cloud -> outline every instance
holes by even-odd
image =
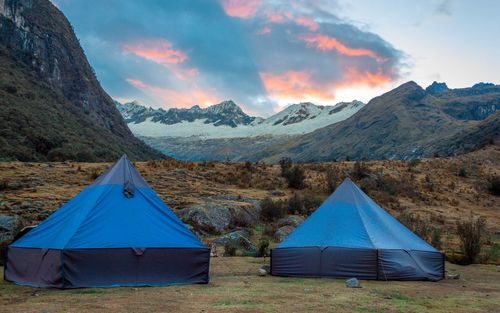
[[[437,15],[450,16],[452,15],[452,4],[451,0],[442,0],[436,7],[434,11],[434,13]]]
[[[163,101],[162,106],[166,108],[176,107],[185,108],[190,108],[195,103],[203,107],[220,102],[224,100],[217,96],[195,86],[193,86],[187,90],[179,90],[166,88],[150,85],[138,79],[128,78],[125,80],[132,86],[143,92],[151,93]]]
[[[261,1],[259,0],[221,0],[221,3],[227,15],[234,17],[244,18],[248,18],[254,15]]]
[[[368,49],[362,48],[352,48],[348,47],[334,38],[326,35],[316,34],[302,35],[299,39],[305,41],[308,47],[314,47],[322,51],[326,51],[335,50],[341,54],[348,56],[366,56],[382,61],[382,58],[372,51]]]
[[[173,50],[172,45],[169,41],[159,38],[161,39],[148,39],[141,42],[137,44],[124,44],[123,48],[125,51],[155,62],[161,64],[176,64],[184,62],[187,58],[187,55],[183,52],[179,50]]]
[[[61,9],[69,18],[96,73],[104,88],[114,97],[139,101],[155,107],[204,105],[231,98],[252,112],[265,116],[274,112],[279,106],[311,99],[321,104],[334,104],[338,99],[339,89],[357,86],[379,86],[398,79],[403,65],[403,54],[376,34],[362,30],[332,13],[336,8],[328,1],[313,0],[309,2],[275,0],[271,1],[173,1],[151,0],[146,1],[98,0],[58,2]]]

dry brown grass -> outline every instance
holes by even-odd
[[[500,175],[500,146],[496,145],[470,154],[444,159],[439,158],[425,159],[412,167],[408,161],[366,161],[371,177],[355,181],[365,188],[369,195],[397,218],[403,210],[416,215],[442,230],[444,242],[443,246],[446,251],[458,251],[457,242],[454,234],[457,221],[469,217],[471,213],[487,217],[489,232],[500,234],[500,202],[497,196],[489,194],[485,185],[490,175]],[[209,197],[224,196],[251,198],[259,200],[269,196],[273,190],[281,191],[282,195],[272,196],[276,199],[285,199],[295,191],[287,188],[285,179],[280,176],[279,165],[214,162],[187,162],[172,160],[135,162],[136,167],[164,201],[175,210],[202,203]],[[36,163],[2,162],[0,168],[0,213],[19,215],[26,226],[42,220],[90,183],[95,176],[109,167],[111,163]],[[306,174],[306,192],[326,199],[328,187],[325,177],[328,168],[333,169],[341,179],[349,175],[355,162],[344,162],[303,164]],[[458,175],[461,168],[466,168],[467,176],[462,177]]]

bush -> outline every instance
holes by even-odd
[[[101,174],[97,169],[92,169],[92,170],[89,176],[89,179],[93,181],[94,180],[98,178]]]
[[[403,210],[399,217],[399,221],[416,234],[423,239],[431,243],[432,245],[432,235],[435,230],[431,225],[430,221],[422,219],[419,215],[415,215],[411,213],[410,214],[407,210]]]
[[[290,188],[299,189],[303,189],[305,186],[305,171],[300,166],[296,165],[297,166],[294,166],[285,173],[285,178],[287,179],[288,185]]]
[[[288,200],[288,210],[290,214],[296,214],[302,212],[304,204],[302,196],[298,193],[296,191]]]
[[[325,177],[327,188],[327,192],[329,193],[333,193],[337,187],[338,186],[339,178],[337,174],[337,172],[330,168],[328,168],[325,173]]]
[[[419,159],[413,159],[409,161],[408,166],[409,171],[413,171],[416,167],[416,166],[420,164],[421,160]]]
[[[486,226],[486,218],[482,217],[475,218],[471,215],[469,221],[457,222],[457,234],[459,238],[461,244],[461,248],[464,255],[464,263],[468,264],[472,264],[476,261],[477,257],[481,251],[481,248],[487,239]]]
[[[271,198],[267,197],[260,202],[261,210],[261,219],[265,221],[273,221],[283,217],[286,215],[286,208],[283,202],[278,200],[279,201],[273,201]]]
[[[351,172],[352,177],[359,180],[369,176],[370,175],[370,171],[369,169],[363,161],[356,161],[353,166],[353,168]]]
[[[457,176],[462,177],[467,177],[468,175],[467,171],[465,167],[461,167],[458,172],[457,175]]]
[[[441,250],[442,246],[442,233],[440,229],[436,228],[435,227],[432,231],[431,238],[431,245],[436,248],[436,249]]]
[[[491,194],[496,196],[500,196],[500,176],[493,176],[488,179],[488,190]]]
[[[288,171],[289,171],[293,164],[292,159],[288,157],[282,157],[279,162],[281,170],[281,176],[285,177]]]
[[[231,239],[227,241],[224,246],[224,256],[236,256],[238,250],[240,246],[238,240],[236,239]]]
[[[270,241],[268,237],[264,236],[260,239],[258,246],[258,248],[256,254],[257,257],[264,257],[269,255],[269,249]]]
[[[323,200],[322,198],[318,196],[311,193],[305,193],[302,195],[303,199],[303,209],[302,214],[309,214],[313,211],[315,210],[322,204]]]

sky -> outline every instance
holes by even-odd
[[[307,1],[261,0],[200,0],[178,1],[148,0],[52,0],[70,21],[101,84],[114,99],[123,102],[135,100],[156,108],[188,108],[194,105],[209,106],[231,98],[249,114],[266,117],[293,103],[309,101],[319,105],[333,105],[341,101],[361,100],[365,102],[411,79],[424,87],[435,81],[445,81],[450,88],[466,87],[482,81],[500,84],[500,1],[492,0],[377,0],[311,0]]]

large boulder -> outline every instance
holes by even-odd
[[[280,242],[284,240],[287,236],[295,230],[295,227],[288,225],[281,227],[274,233],[273,238],[275,241]]]
[[[205,203],[195,205],[189,208],[178,211],[180,218],[186,223],[192,225],[194,230],[200,233],[211,234],[219,234],[229,229],[236,227],[245,227],[253,225],[259,221],[260,211],[260,207],[255,199],[250,199],[233,196],[219,196],[207,198]]]
[[[199,205],[186,209],[180,211],[179,213],[182,220],[186,223],[192,225],[194,230],[209,233],[220,233],[228,227],[231,221],[231,215],[228,208],[217,204],[206,204],[202,205]]]
[[[11,216],[0,214],[0,242],[11,241],[14,237],[18,229],[19,225],[19,221],[18,217],[14,216]]]

